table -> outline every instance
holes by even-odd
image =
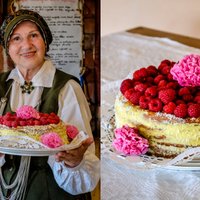
[[[101,111],[102,119],[101,138],[105,137],[107,133],[104,128],[104,127],[110,111],[112,112],[116,94],[118,93],[120,84],[123,79],[132,74],[134,70],[151,65],[155,65],[158,66],[161,61],[165,59],[176,61],[180,60],[184,55],[192,53],[200,54],[200,44],[200,40],[171,34],[162,32],[159,36],[159,31],[146,28],[147,37],[145,34],[145,27],[140,27],[138,28],[106,36],[101,39]],[[134,169],[124,164],[124,162],[119,163],[106,152],[104,142],[102,145],[101,158],[101,199],[104,200],[185,200],[200,200],[200,171],[184,170],[181,168],[172,169],[168,168]]]

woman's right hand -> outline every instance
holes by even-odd
[[[4,156],[6,154],[0,153],[0,157]]]

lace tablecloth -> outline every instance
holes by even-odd
[[[118,92],[121,81],[134,71],[136,69],[152,65],[158,66],[161,60],[168,59],[178,61],[186,54],[195,53],[200,54],[200,50],[180,44],[180,43],[164,38],[153,38],[125,32],[114,34],[102,38],[101,45],[101,92],[102,114],[102,128],[101,133],[102,139],[101,164],[101,199],[104,200],[160,200],[200,200],[200,161],[197,161],[195,168],[199,170],[193,170],[193,167],[153,167],[146,168],[142,166],[136,168],[130,165],[131,159],[115,156],[115,152],[109,152],[105,143],[105,139],[108,135],[105,125],[109,117],[109,113],[113,108],[115,97]]]

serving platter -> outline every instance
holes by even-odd
[[[68,144],[65,144],[57,148],[50,148],[39,142],[32,139],[27,136],[1,136],[0,139],[0,153],[8,154],[12,155],[29,156],[47,156],[55,154],[60,151],[71,150],[79,147],[84,140],[88,138],[88,136],[85,132],[81,131],[80,131],[78,135]]]

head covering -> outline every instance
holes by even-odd
[[[52,36],[52,34],[46,22],[43,18],[42,16],[41,16],[36,12],[29,10],[18,10],[18,11],[12,14],[7,16],[4,21],[0,29],[0,41],[6,50],[7,54],[8,52],[8,44],[11,34],[18,24],[24,21],[30,21],[36,24],[41,32],[41,33],[46,45],[46,51],[50,50],[49,49],[49,46],[51,43],[53,39]]]

